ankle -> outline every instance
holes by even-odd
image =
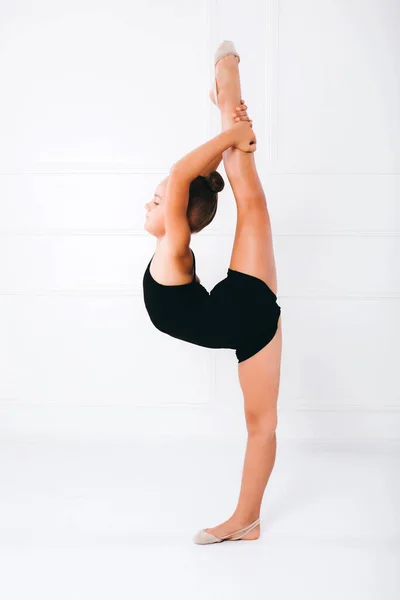
[[[235,511],[232,516],[231,518],[233,519],[244,526],[249,525],[255,521],[260,517],[260,514],[258,513],[246,511]]]

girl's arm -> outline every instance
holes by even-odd
[[[240,104],[236,109],[232,116],[236,122],[240,120],[244,120],[248,121],[252,124],[252,120],[248,118],[247,109],[247,105],[245,104],[245,100],[241,99]],[[214,160],[210,162],[207,166],[200,174],[205,177],[209,176],[212,171],[216,171],[218,169],[219,165],[223,159],[223,155],[221,154],[214,159]]]
[[[217,156],[214,160],[210,162],[207,166],[200,174],[200,175],[207,178],[212,171],[216,171],[218,169],[219,165],[223,159],[223,157],[222,152],[221,154]]]
[[[254,133],[249,125],[240,121],[192,151],[179,160],[171,167],[166,187],[164,215],[165,223],[165,238],[169,249],[174,256],[185,256],[190,242],[191,233],[187,217],[190,184],[206,167],[232,145],[246,152],[256,150]],[[249,150],[251,144],[255,145]]]
[[[237,143],[237,130],[234,126],[222,132],[205,143],[196,148],[187,154],[173,165],[170,172],[178,172],[180,176],[185,178],[189,182],[190,182],[205,171],[208,167],[210,163],[214,161],[221,156],[224,151]]]
[[[187,217],[187,212],[190,182],[200,174],[227,149],[237,143],[237,129],[229,128],[192,151],[179,160],[171,167],[166,187],[164,216],[165,220],[165,238],[167,247],[174,256],[185,256],[190,242],[191,234]]]

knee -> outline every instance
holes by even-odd
[[[266,439],[270,439],[275,435],[277,427],[277,414],[275,411],[262,415],[246,414],[246,423],[247,431],[249,435],[255,435],[260,436]]]

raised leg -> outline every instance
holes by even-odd
[[[237,220],[236,229],[230,264],[230,268],[258,277],[267,283],[274,293],[277,294],[277,279],[270,220],[265,195],[257,171],[255,161],[255,153],[247,153],[235,148],[230,148],[223,153],[223,158],[225,170],[233,191],[237,208]],[[218,92],[218,101],[221,112],[221,118],[222,130],[231,127],[234,122],[232,114],[240,103],[241,95],[238,60],[232,56],[228,56],[217,63],[216,69]]]
[[[274,466],[276,454],[277,403],[279,390],[282,347],[282,333],[281,318],[279,318],[277,331],[274,337],[264,348],[248,359],[238,364],[239,380],[244,399],[244,408],[248,437],[243,469],[240,493],[237,505],[231,517],[226,521],[214,528],[206,529],[211,533],[220,536],[245,526],[259,518],[264,492]],[[277,294],[277,282],[270,221],[265,196],[255,166],[254,153],[245,153],[237,149],[228,149],[223,155],[225,169],[233,191],[237,206],[237,224],[230,268],[259,277]],[[217,64],[218,102],[221,109],[222,128],[227,128],[233,124],[232,113],[239,104],[241,96],[237,60],[233,57],[228,57]],[[259,525],[243,539],[256,539],[261,534]]]

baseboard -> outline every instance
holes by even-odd
[[[179,438],[207,438],[233,440],[246,438],[247,434],[245,426],[243,407],[237,406],[228,407],[211,405],[154,407],[116,406],[72,406],[58,405],[12,406],[8,405],[0,406],[0,439],[7,439],[17,436],[57,438],[120,440],[156,440],[170,437]],[[278,422],[277,435],[280,440],[288,440],[335,444],[362,441],[373,441],[400,442],[400,411],[362,410],[287,410],[278,411]]]

